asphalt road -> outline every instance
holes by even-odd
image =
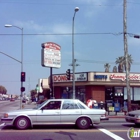
[[[87,130],[82,130],[78,129],[74,126],[62,125],[64,126],[34,126],[33,129],[23,130],[16,130],[14,127],[10,126],[3,127],[2,123],[0,123],[0,140],[115,140],[129,140],[128,135],[127,137],[128,128],[129,130],[132,126],[135,130],[139,130],[140,128],[137,127],[133,124],[128,123],[122,118],[110,118],[109,121],[102,121],[101,124],[92,126]],[[8,101],[6,102],[0,102],[0,115],[1,113],[12,109],[16,109],[19,108],[20,104],[19,101],[12,102]],[[133,138],[133,140],[135,140],[140,139],[139,137],[137,138]]]

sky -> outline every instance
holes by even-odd
[[[112,72],[117,57],[124,55],[123,26],[123,0],[59,0],[0,0],[0,67],[0,85],[4,86],[7,90],[7,94],[15,94],[20,95],[20,87],[21,85],[20,80],[21,64],[19,61],[21,61],[21,39],[22,27],[23,29],[23,69],[26,73],[26,81],[24,85],[26,89],[25,93],[29,93],[31,89],[35,89],[39,79],[49,78],[50,72],[50,68],[41,66],[41,44],[47,42],[54,42],[61,46],[61,68],[57,69],[53,69],[53,74],[58,74],[65,73],[67,69],[73,69],[70,65],[72,62],[72,22],[75,7],[79,7],[79,11],[76,13],[74,21],[74,53],[77,65],[78,63],[80,65],[76,67],[76,72],[86,72],[90,71],[103,72],[105,71],[104,64],[109,62],[110,66],[110,72]],[[134,35],[140,35],[140,17],[139,13],[140,7],[140,0],[127,0],[127,29],[128,53],[132,55],[133,63],[130,71],[138,73],[140,69],[140,39],[134,38]],[[5,24],[14,25],[6,29]],[[15,59],[5,56],[8,55]],[[4,52],[7,55],[3,55]]]

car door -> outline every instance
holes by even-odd
[[[37,123],[42,123],[51,124],[60,123],[60,113],[61,101],[51,101],[49,102],[39,110],[37,112]]]
[[[61,114],[61,119],[60,117],[62,125],[64,122],[64,124],[67,123],[72,124],[70,123],[75,123],[76,119],[81,115],[81,110],[78,106],[76,102],[77,101],[71,100],[64,100],[62,105]]]

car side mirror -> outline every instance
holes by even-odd
[[[44,107],[42,107],[41,109],[43,112],[44,108]]]

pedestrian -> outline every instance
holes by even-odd
[[[89,98],[87,101],[87,106],[90,108],[92,108],[93,102],[92,103],[92,98]]]
[[[93,108],[98,109],[98,105],[96,100],[92,100],[92,101],[93,106],[92,104]]]
[[[128,101],[124,100],[124,104],[123,111],[126,116],[127,110],[128,112],[127,106],[127,102]]]

